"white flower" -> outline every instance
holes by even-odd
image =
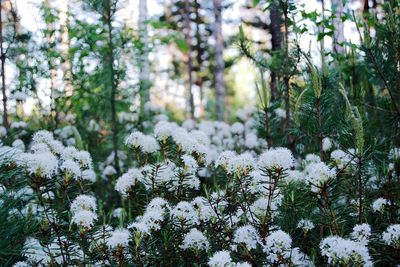
[[[284,109],[280,108],[276,108],[274,111],[275,115],[279,118],[284,119],[286,118],[286,111]]]
[[[82,167],[92,168],[92,159],[90,153],[86,151],[80,151],[75,154],[75,158],[79,163]]]
[[[338,236],[329,236],[321,241],[320,246],[322,256],[327,256],[329,265],[340,266],[344,265],[349,266],[361,266],[372,267],[373,265],[371,258],[369,254],[368,249],[365,245],[359,242],[348,240]]]
[[[38,154],[47,152],[51,152],[48,145],[44,143],[35,143],[37,144],[33,144],[30,149],[34,154]]]
[[[47,144],[54,140],[53,133],[50,132],[45,130],[40,130],[35,133],[32,138],[32,141],[34,144],[39,143],[45,143]]]
[[[243,174],[247,174],[252,170],[253,170],[256,165],[255,159],[254,158],[250,153],[246,152],[239,155],[234,156],[228,163],[227,172],[230,173]]]
[[[154,128],[154,134],[157,139],[161,141],[164,141],[169,138],[178,126],[174,123],[169,122],[165,121],[161,121],[157,123]]]
[[[125,229],[116,229],[110,234],[112,235],[108,238],[107,239],[106,243],[109,248],[114,249],[118,247],[125,247],[127,246],[129,242],[130,234],[129,230]]]
[[[297,227],[298,228],[302,229],[305,232],[307,232],[311,230],[315,227],[314,223],[312,221],[305,219],[303,219],[299,221]]]
[[[231,127],[231,131],[233,134],[237,134],[239,135],[243,133],[244,131],[244,126],[243,124],[239,122],[235,122]]]
[[[330,138],[326,137],[324,139],[323,137],[322,144],[322,150],[325,151],[329,151],[332,147],[332,140],[331,142]]]
[[[182,223],[185,225],[195,225],[199,224],[199,220],[196,212],[192,204],[188,202],[184,201],[180,201],[171,211],[170,214],[174,221],[177,222]]]
[[[320,187],[322,186],[331,179],[335,178],[336,174],[335,170],[334,169],[330,169],[325,163],[321,162],[319,163],[312,163],[307,166],[305,171],[306,175],[305,179],[311,186],[311,190],[314,192],[318,192]]]
[[[246,133],[245,142],[245,146],[250,149],[257,148],[255,147],[259,146],[258,139],[257,135],[253,133],[248,133],[247,135]]]
[[[265,241],[265,245],[264,249],[267,254],[267,261],[271,263],[272,264],[276,264],[280,262],[281,258],[281,257],[288,258],[288,252],[292,251],[291,250],[291,246],[292,240],[290,236],[286,233],[281,230],[277,230],[273,232],[267,237]]]
[[[192,248],[190,249],[201,250],[208,250],[209,244],[208,240],[207,239],[202,232],[194,228],[192,228],[184,237],[182,245],[180,246],[181,248],[186,250]]]
[[[190,132],[190,134],[199,144],[209,146],[210,144],[210,140],[206,133],[203,132],[199,130],[194,130]]]
[[[107,166],[106,167],[105,169],[104,167],[103,173],[102,171],[103,176],[111,176],[116,174],[117,172],[113,166],[109,165]]]
[[[38,176],[43,176],[49,178],[50,178],[57,173],[58,167],[58,160],[52,153],[46,152],[45,153],[33,154],[22,154],[21,157],[22,161],[26,166],[29,173],[34,174]]]
[[[250,225],[240,227],[235,231],[234,235],[233,242],[237,244],[244,244],[247,248],[248,250],[255,249],[256,249],[260,238],[259,237],[257,231],[254,227]]]
[[[173,133],[173,138],[175,142],[180,150],[189,154],[195,152],[198,146],[199,145],[197,141],[193,138],[185,131],[178,131]]]
[[[249,113],[250,111],[246,109],[238,109],[236,112],[236,117],[242,121],[247,121],[245,120],[249,117]]]
[[[53,154],[57,154],[60,155],[64,149],[64,147],[62,143],[61,142],[57,140],[52,140],[54,141],[51,141],[47,144],[50,150]]]
[[[220,166],[225,169],[227,169],[231,161],[236,155],[236,153],[228,150],[229,151],[225,151],[219,154],[218,158],[216,159],[215,164],[216,167]]]
[[[15,129],[22,129],[27,127],[29,125],[26,122],[22,121],[14,121],[16,122],[12,122],[10,126],[10,128]]]
[[[286,170],[292,168],[294,165],[294,158],[292,153],[289,149],[285,148],[275,148],[267,151],[261,154],[259,158],[258,165],[261,168],[269,170],[282,169]]]
[[[167,201],[164,199],[160,197],[154,197],[147,206],[146,208],[146,212],[151,211],[155,211],[163,215],[168,211],[170,210],[170,207]]]
[[[87,228],[91,228],[93,225],[95,220],[97,220],[97,215],[93,212],[89,210],[78,210],[78,211],[74,213],[72,218],[72,222],[83,227]]]
[[[72,212],[76,212],[82,210],[96,211],[97,208],[96,201],[95,197],[88,195],[78,195],[74,200],[71,205],[71,210]]]
[[[196,122],[195,121],[191,119],[189,119],[185,120],[182,124],[182,127],[186,129],[187,130],[191,130],[195,128],[196,124]]]
[[[349,163],[353,163],[354,162],[351,155],[343,151],[343,150],[338,149],[331,152],[331,158],[335,163],[339,169],[343,169],[344,167],[349,165]]]
[[[140,145],[141,151],[144,153],[149,153],[147,154],[153,153],[159,150],[159,145],[154,137],[150,136],[144,136]]]
[[[185,166],[185,170],[186,168],[189,173],[195,173],[198,167],[197,161],[191,156],[189,155],[184,155],[181,157],[183,162]]]
[[[138,148],[143,143],[143,139],[145,135],[142,133],[137,131],[132,133],[125,139],[125,144],[133,148]]]
[[[353,232],[351,233],[351,237],[356,241],[358,241],[364,243],[366,246],[368,243],[369,239],[371,235],[371,228],[369,224],[363,223],[365,224],[359,224],[354,226],[353,228]]]
[[[295,170],[288,170],[287,173],[287,177],[286,175],[285,180],[287,183],[294,182],[304,182],[305,177],[303,173],[301,171]]]
[[[25,150],[25,146],[24,142],[20,139],[17,139],[13,141],[12,146],[13,147],[22,151],[23,153]]]
[[[60,168],[63,171],[68,175],[77,180],[81,178],[82,173],[81,172],[80,165],[76,162],[72,160],[69,159],[69,160],[64,161]]]
[[[75,159],[75,158],[79,151],[74,147],[72,146],[67,146],[69,147],[65,147],[61,153],[61,157],[63,160],[67,160],[71,159],[71,160]]]
[[[142,234],[150,234],[150,230],[148,221],[144,221],[144,220],[142,221],[134,222],[128,225],[128,229],[132,229],[133,227],[136,231],[134,232],[138,233],[138,232]],[[147,216],[144,216],[139,219],[142,219],[146,217]]]
[[[385,206],[389,204],[389,201],[383,198],[379,198],[375,200],[372,204],[372,208],[374,212],[383,212],[385,207]]]
[[[313,154],[307,154],[304,160],[304,164],[307,165],[313,163],[320,163],[321,161],[321,159],[319,155]]]
[[[89,169],[82,171],[82,176],[81,174],[82,179],[87,181],[94,182],[96,181],[96,174],[92,169]]]
[[[5,137],[7,133],[7,131],[5,127],[4,126],[0,126],[0,138]]]
[[[208,264],[211,267],[226,267],[233,266],[232,259],[230,255],[229,251],[223,250],[224,251],[219,251],[217,252],[209,259]]]
[[[135,168],[132,168],[126,173],[119,177],[115,185],[115,190],[119,192],[122,196],[127,196],[130,189],[133,186],[138,182],[143,181],[144,177],[140,170]]]
[[[386,245],[392,246],[396,248],[400,248],[400,224],[392,224],[394,225],[390,225],[382,235],[382,239]]]

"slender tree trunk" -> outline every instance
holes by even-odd
[[[6,55],[4,51],[3,42],[4,44],[3,35],[3,21],[2,19],[3,3],[0,2],[0,50],[1,70],[2,89],[3,101],[3,125],[8,133],[9,125],[8,117],[7,102],[6,88],[5,79],[5,67]]]
[[[149,67],[148,52],[146,46],[148,39],[147,26],[146,22],[148,14],[147,4],[147,0],[139,0],[139,9],[138,24],[140,40],[144,45],[140,54],[139,77],[140,86],[139,90],[140,94],[140,110],[142,115],[144,112],[144,107],[146,102],[150,101],[150,90]]]
[[[344,8],[342,0],[332,0],[331,3],[332,8],[331,8],[334,15],[333,23],[335,28],[333,39],[333,48],[336,53],[343,53],[345,52],[344,47],[340,44],[344,42],[345,41],[344,32],[344,25],[341,19],[341,17],[343,14],[343,10]]]
[[[288,30],[289,26],[289,20],[288,16],[289,8],[289,4],[288,0],[286,0],[284,6],[283,10],[284,18],[284,30],[285,28],[284,40],[285,48],[284,46],[285,60],[285,73],[283,79],[285,87],[285,112],[286,116],[285,121],[285,131],[287,131],[288,146],[293,150],[294,148],[294,139],[290,133],[291,125],[291,119],[290,96],[290,75],[288,69],[292,68],[291,67],[289,61],[290,61],[289,56],[289,34]]]
[[[68,26],[69,28],[69,6],[70,0],[62,0],[60,8],[59,18],[61,37],[61,55],[63,60],[62,67],[63,72],[64,90],[66,96],[73,96],[72,74],[72,67],[69,55],[70,46],[69,33]]]
[[[271,35],[272,51],[274,52],[279,51],[281,48],[282,39],[281,34],[281,25],[282,21],[278,6],[274,3],[271,5],[270,14],[270,18],[271,22],[270,31]],[[276,72],[276,71],[271,70],[270,79],[271,101],[275,101],[277,99],[278,95],[278,82],[279,78]]]
[[[187,87],[188,101],[187,105],[189,108],[189,112],[190,118],[194,119],[195,109],[194,102],[194,98],[192,90],[193,79],[192,74],[193,67],[192,56],[191,57],[192,51],[192,44],[190,32],[191,31],[190,20],[190,0],[185,0],[184,5],[184,29],[185,39],[188,47],[187,58],[187,64],[188,78]]]
[[[116,84],[114,78],[114,65],[113,67],[114,59],[114,49],[113,44],[112,25],[112,21],[111,0],[105,0],[105,14],[104,14],[107,26],[108,34],[108,52],[107,56],[109,77],[109,85],[111,92],[111,96],[110,100],[111,106],[111,114],[112,134],[112,138],[114,157],[114,163],[116,171],[118,176],[120,175],[120,171],[118,153],[118,129],[116,113],[116,89],[117,91]]]
[[[201,73],[202,72],[203,62],[204,48],[202,48],[202,43],[203,43],[200,29],[201,19],[199,10],[200,8],[200,4],[198,0],[193,1],[195,5],[196,23],[196,32],[195,36],[196,40],[196,61],[197,67],[196,80],[195,84],[199,87],[200,103],[199,112],[200,118],[204,112],[203,97],[204,99],[203,84],[203,77]]]
[[[213,0],[214,4],[215,28],[215,39],[216,43],[215,50],[216,65],[215,74],[216,99],[216,108],[217,116],[218,120],[223,121],[224,119],[224,103],[225,98],[224,77],[224,68],[223,49],[224,43],[223,45],[222,24],[222,0]]]
[[[9,3],[5,5],[4,8],[6,12],[10,12],[13,18],[14,27],[15,35],[15,39],[18,40],[20,38],[21,34],[21,30],[20,19],[18,15],[17,4],[17,3],[12,4],[11,2],[6,2]],[[24,115],[23,101],[17,99],[16,104],[16,115],[18,119],[22,119],[23,118],[25,114]],[[21,75],[21,71],[22,71],[20,66],[24,64],[22,59],[19,58],[21,57],[17,57],[15,61],[15,64],[18,69],[19,74],[17,75]],[[24,51],[23,53],[26,57],[27,53],[25,51],[26,50],[26,46],[24,42],[19,42],[18,45],[21,49],[21,51]],[[19,86],[18,88],[20,92],[23,92],[22,86]]]

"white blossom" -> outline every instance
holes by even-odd
[[[234,266],[229,251],[223,250],[224,251],[219,251],[213,254],[213,256],[209,259],[208,264],[211,267],[229,267]]]
[[[383,212],[386,205],[389,205],[389,201],[387,199],[381,198],[379,198],[375,200],[372,204],[372,208],[374,212]]]
[[[305,171],[306,175],[305,179],[307,183],[311,185],[311,190],[314,192],[318,192],[320,187],[322,186],[331,179],[335,178],[336,174],[335,170],[334,169],[330,169],[325,163],[321,162],[319,163],[312,163],[307,166]]]
[[[185,225],[195,225],[199,224],[199,220],[196,212],[192,204],[188,202],[184,201],[180,201],[171,211],[170,214],[174,221],[177,222],[182,223]]]
[[[294,165],[294,158],[292,153],[289,149],[285,148],[273,148],[275,149],[270,149],[260,155],[258,163],[258,166],[263,169],[271,170],[280,169],[286,170],[292,168]]]
[[[353,227],[353,232],[352,230],[351,236],[353,240],[361,242],[367,245],[370,237],[371,235],[371,228],[369,224],[363,223],[365,224],[358,224]]]
[[[329,151],[332,147],[333,146],[332,143],[331,139],[329,137],[325,137],[324,139],[323,137],[322,144],[322,150],[326,152],[327,151]]]
[[[237,244],[244,244],[247,248],[249,250],[258,248],[257,247],[257,245],[260,239],[256,229],[253,226],[249,225],[244,225],[246,226],[239,227],[234,233],[234,235],[233,242]]]
[[[111,231],[111,236],[107,238],[106,243],[109,248],[114,249],[118,247],[127,247],[130,238],[130,234],[129,230],[125,229],[115,229],[112,233]]]
[[[345,239],[341,237],[335,236],[329,236],[321,241],[320,245],[321,253],[324,256],[328,258],[328,264],[338,266],[346,265],[349,266],[361,266],[372,267],[373,265],[372,260],[369,254],[368,249],[365,245],[359,242],[354,241]]]
[[[396,248],[400,248],[400,224],[392,224],[394,225],[390,225],[382,235],[382,239],[386,245],[392,246]]]
[[[180,247],[185,250],[189,249],[202,250],[208,250],[209,244],[208,240],[207,239],[202,232],[201,232],[195,228],[192,228],[184,237],[182,245]]]
[[[132,186],[133,186],[138,182],[139,182],[143,181],[144,177],[140,170],[135,168],[132,168],[126,173],[117,179],[117,181],[115,185],[115,190],[119,192],[122,196],[127,196],[128,192]]]

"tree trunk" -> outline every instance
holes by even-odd
[[[193,66],[191,52],[192,54],[192,43],[190,33],[191,29],[190,22],[190,0],[185,0],[184,5],[184,31],[186,43],[188,47],[187,56],[187,66],[188,76],[187,89],[188,99],[187,97],[188,102],[187,105],[189,109],[189,114],[192,119],[194,118],[195,111],[194,100],[192,89],[193,80],[192,76],[192,72]]]
[[[222,7],[221,0],[213,0],[214,4],[215,28],[215,42],[216,40],[215,49],[216,66],[215,73],[215,77],[216,99],[216,107],[217,117],[219,121],[224,121],[224,102],[225,98],[224,77],[224,67],[223,50],[224,42],[223,44],[222,27]]]
[[[150,86],[149,71],[149,67],[148,52],[146,47],[148,39],[147,26],[146,22],[148,14],[147,4],[147,0],[139,0],[139,8],[138,25],[140,40],[144,44],[142,50],[140,54],[139,77],[140,89],[139,87],[140,97],[140,110],[142,115],[144,112],[144,107],[146,102],[150,101]]]
[[[281,48],[281,44],[282,40],[281,35],[281,17],[278,6],[274,3],[271,6],[270,12],[270,16],[271,24],[270,28],[272,47],[272,51],[275,52],[280,50]],[[271,70],[270,79],[271,101],[275,101],[277,99],[278,95],[278,81],[279,79],[277,74],[275,71]]]
[[[70,46],[69,33],[68,29],[69,25],[69,0],[61,1],[60,9],[59,18],[61,37],[61,55],[63,62],[62,67],[63,73],[64,89],[65,95],[69,97],[73,95],[72,74],[72,68],[70,59],[69,54]]]
[[[291,128],[291,117],[290,98],[291,94],[290,89],[290,75],[286,70],[283,79],[285,87],[285,112],[286,116],[285,121],[285,130],[287,133],[288,146],[293,152],[294,148],[294,139],[290,132]],[[289,5],[287,0],[285,4],[283,12],[284,16],[284,30],[285,28],[284,40],[285,48],[284,46],[285,57],[285,61],[286,69],[291,68],[290,64],[289,51],[289,24],[288,11]]]
[[[199,102],[200,102],[199,111],[199,116],[201,117],[204,112],[204,108],[203,101],[204,97],[203,86],[204,79],[202,74],[203,62],[204,48],[202,48],[202,42],[203,44],[200,28],[200,24],[202,23],[199,10],[200,8],[200,4],[198,0],[194,0],[195,9],[196,21],[196,32],[195,36],[196,40],[196,44],[195,48],[196,52],[196,62],[197,66],[196,80],[195,84],[199,87],[199,93],[200,97]]]
[[[342,1],[343,0],[332,0],[331,3],[332,8],[331,8],[334,15],[334,19],[333,22],[335,29],[333,39],[333,48],[334,52],[343,54],[345,51],[344,47],[340,44],[344,42],[345,41],[344,32],[344,25],[341,19],[342,14],[343,16],[343,11],[344,7]]]
[[[114,59],[114,49],[113,44],[112,25],[112,21],[111,0],[105,0],[105,12],[104,17],[106,21],[108,33],[108,48],[107,59],[108,63],[109,83],[109,87],[111,91],[111,96],[110,100],[111,106],[111,114],[112,134],[112,138],[114,157],[114,166],[119,177],[120,173],[118,153],[118,128],[116,114],[116,89],[117,91],[116,84],[114,78],[114,65],[113,67]]]
[[[1,2],[0,5],[0,50],[1,70],[2,89],[3,101],[3,125],[8,133],[9,125],[8,117],[7,102],[6,88],[5,79],[5,65],[6,55],[4,51],[3,42],[4,42],[3,37],[3,20],[2,15],[3,7]]]

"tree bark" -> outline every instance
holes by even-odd
[[[203,66],[203,62],[204,48],[202,48],[202,37],[200,29],[200,25],[202,22],[199,10],[200,8],[200,4],[198,0],[194,0],[196,20],[195,22],[196,24],[196,31],[195,35],[196,41],[196,47],[195,45],[196,55],[196,79],[195,83],[199,88],[199,93],[200,97],[199,102],[200,102],[199,111],[199,116],[201,117],[204,112],[203,97],[204,99],[203,84],[204,81],[202,71]]]
[[[108,33],[108,51],[107,55],[109,78],[109,85],[111,92],[110,105],[111,103],[111,114],[112,134],[112,138],[114,157],[114,166],[116,170],[118,176],[120,175],[120,171],[118,153],[118,128],[116,114],[116,89],[117,91],[116,84],[114,78],[114,65],[113,67],[114,59],[114,49],[113,42],[112,25],[112,21],[111,0],[105,0],[105,12],[104,17],[106,21]]]
[[[139,6],[138,27],[139,31],[140,41],[144,44],[140,55],[139,72],[139,80],[140,86],[139,90],[140,94],[140,110],[142,115],[144,112],[144,107],[146,102],[150,101],[150,90],[149,67],[148,52],[146,46],[148,39],[147,26],[146,22],[148,14],[147,4],[147,0],[139,0]]]
[[[213,0],[214,4],[215,28],[215,42],[216,40],[215,49],[216,66],[215,73],[215,77],[216,99],[216,106],[217,118],[220,122],[224,120],[224,102],[225,98],[224,75],[224,68],[223,49],[224,43],[223,45],[222,24],[222,5],[221,0]]]
[[[343,14],[343,10],[344,8],[342,0],[332,0],[331,3],[331,8],[334,15],[334,16],[333,22],[335,29],[333,37],[333,48],[334,52],[343,54],[345,51],[344,47],[340,44],[344,42],[345,41],[344,32],[344,25],[341,19],[341,17]]]
[[[0,50],[1,70],[2,89],[3,103],[3,125],[8,133],[9,127],[8,115],[7,104],[6,86],[5,81],[5,66],[6,56],[3,45],[4,40],[3,39],[3,23],[2,12],[3,6],[1,2],[0,5]]]
[[[278,6],[274,3],[271,6],[270,12],[270,16],[271,24],[270,28],[272,47],[272,51],[275,52],[279,51],[281,48],[282,39],[281,34],[281,25],[282,21]],[[275,101],[277,99],[278,95],[278,82],[279,78],[276,72],[276,71],[271,70],[270,79],[271,101]]]
[[[192,90],[193,79],[192,74],[193,67],[192,56],[191,57],[192,51],[192,44],[190,32],[191,31],[190,20],[190,0],[185,0],[184,3],[184,30],[185,40],[188,47],[187,56],[187,70],[188,74],[187,91],[188,96],[187,101],[188,101],[187,105],[189,110],[189,114],[190,118],[194,119],[195,109],[194,102],[194,98]]]

